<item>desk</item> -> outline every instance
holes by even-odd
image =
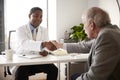
[[[28,65],[42,64],[57,63],[58,65],[58,71],[59,69],[58,73],[59,71],[58,76],[58,80],[60,80],[60,63],[71,62],[75,62],[80,61],[78,62],[85,61],[86,61],[88,57],[89,54],[78,54],[74,53],[76,54],[70,54],[61,56],[49,55],[45,57],[31,59],[17,56],[15,55],[13,56],[13,60],[6,60],[5,56],[4,55],[0,55],[0,66],[13,66]]]

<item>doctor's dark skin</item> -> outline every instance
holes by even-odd
[[[41,23],[42,21],[42,15],[43,15],[42,11],[38,10],[35,11],[29,14],[29,21],[34,28],[38,27]]]

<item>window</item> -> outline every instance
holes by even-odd
[[[28,15],[31,8],[34,7],[39,7],[43,9],[43,21],[41,25],[42,26],[48,27],[47,26],[47,0],[6,0],[5,3],[5,26],[7,31],[11,30],[12,28],[12,30],[17,28],[27,23],[28,23],[29,19]]]
[[[4,40],[4,0],[0,0],[0,52],[2,51],[4,51],[5,48],[5,40]],[[2,54],[0,53],[0,54]]]

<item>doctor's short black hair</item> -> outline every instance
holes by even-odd
[[[42,12],[43,10],[41,8],[37,7],[32,7],[34,8],[31,8],[29,15],[30,15],[36,11],[38,10]]]

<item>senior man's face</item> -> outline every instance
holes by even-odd
[[[93,22],[92,22],[86,18],[84,17],[82,17],[82,19],[84,26],[85,33],[87,34],[87,37],[93,39],[91,38],[95,38],[94,37],[93,33],[94,35],[93,27]]]

